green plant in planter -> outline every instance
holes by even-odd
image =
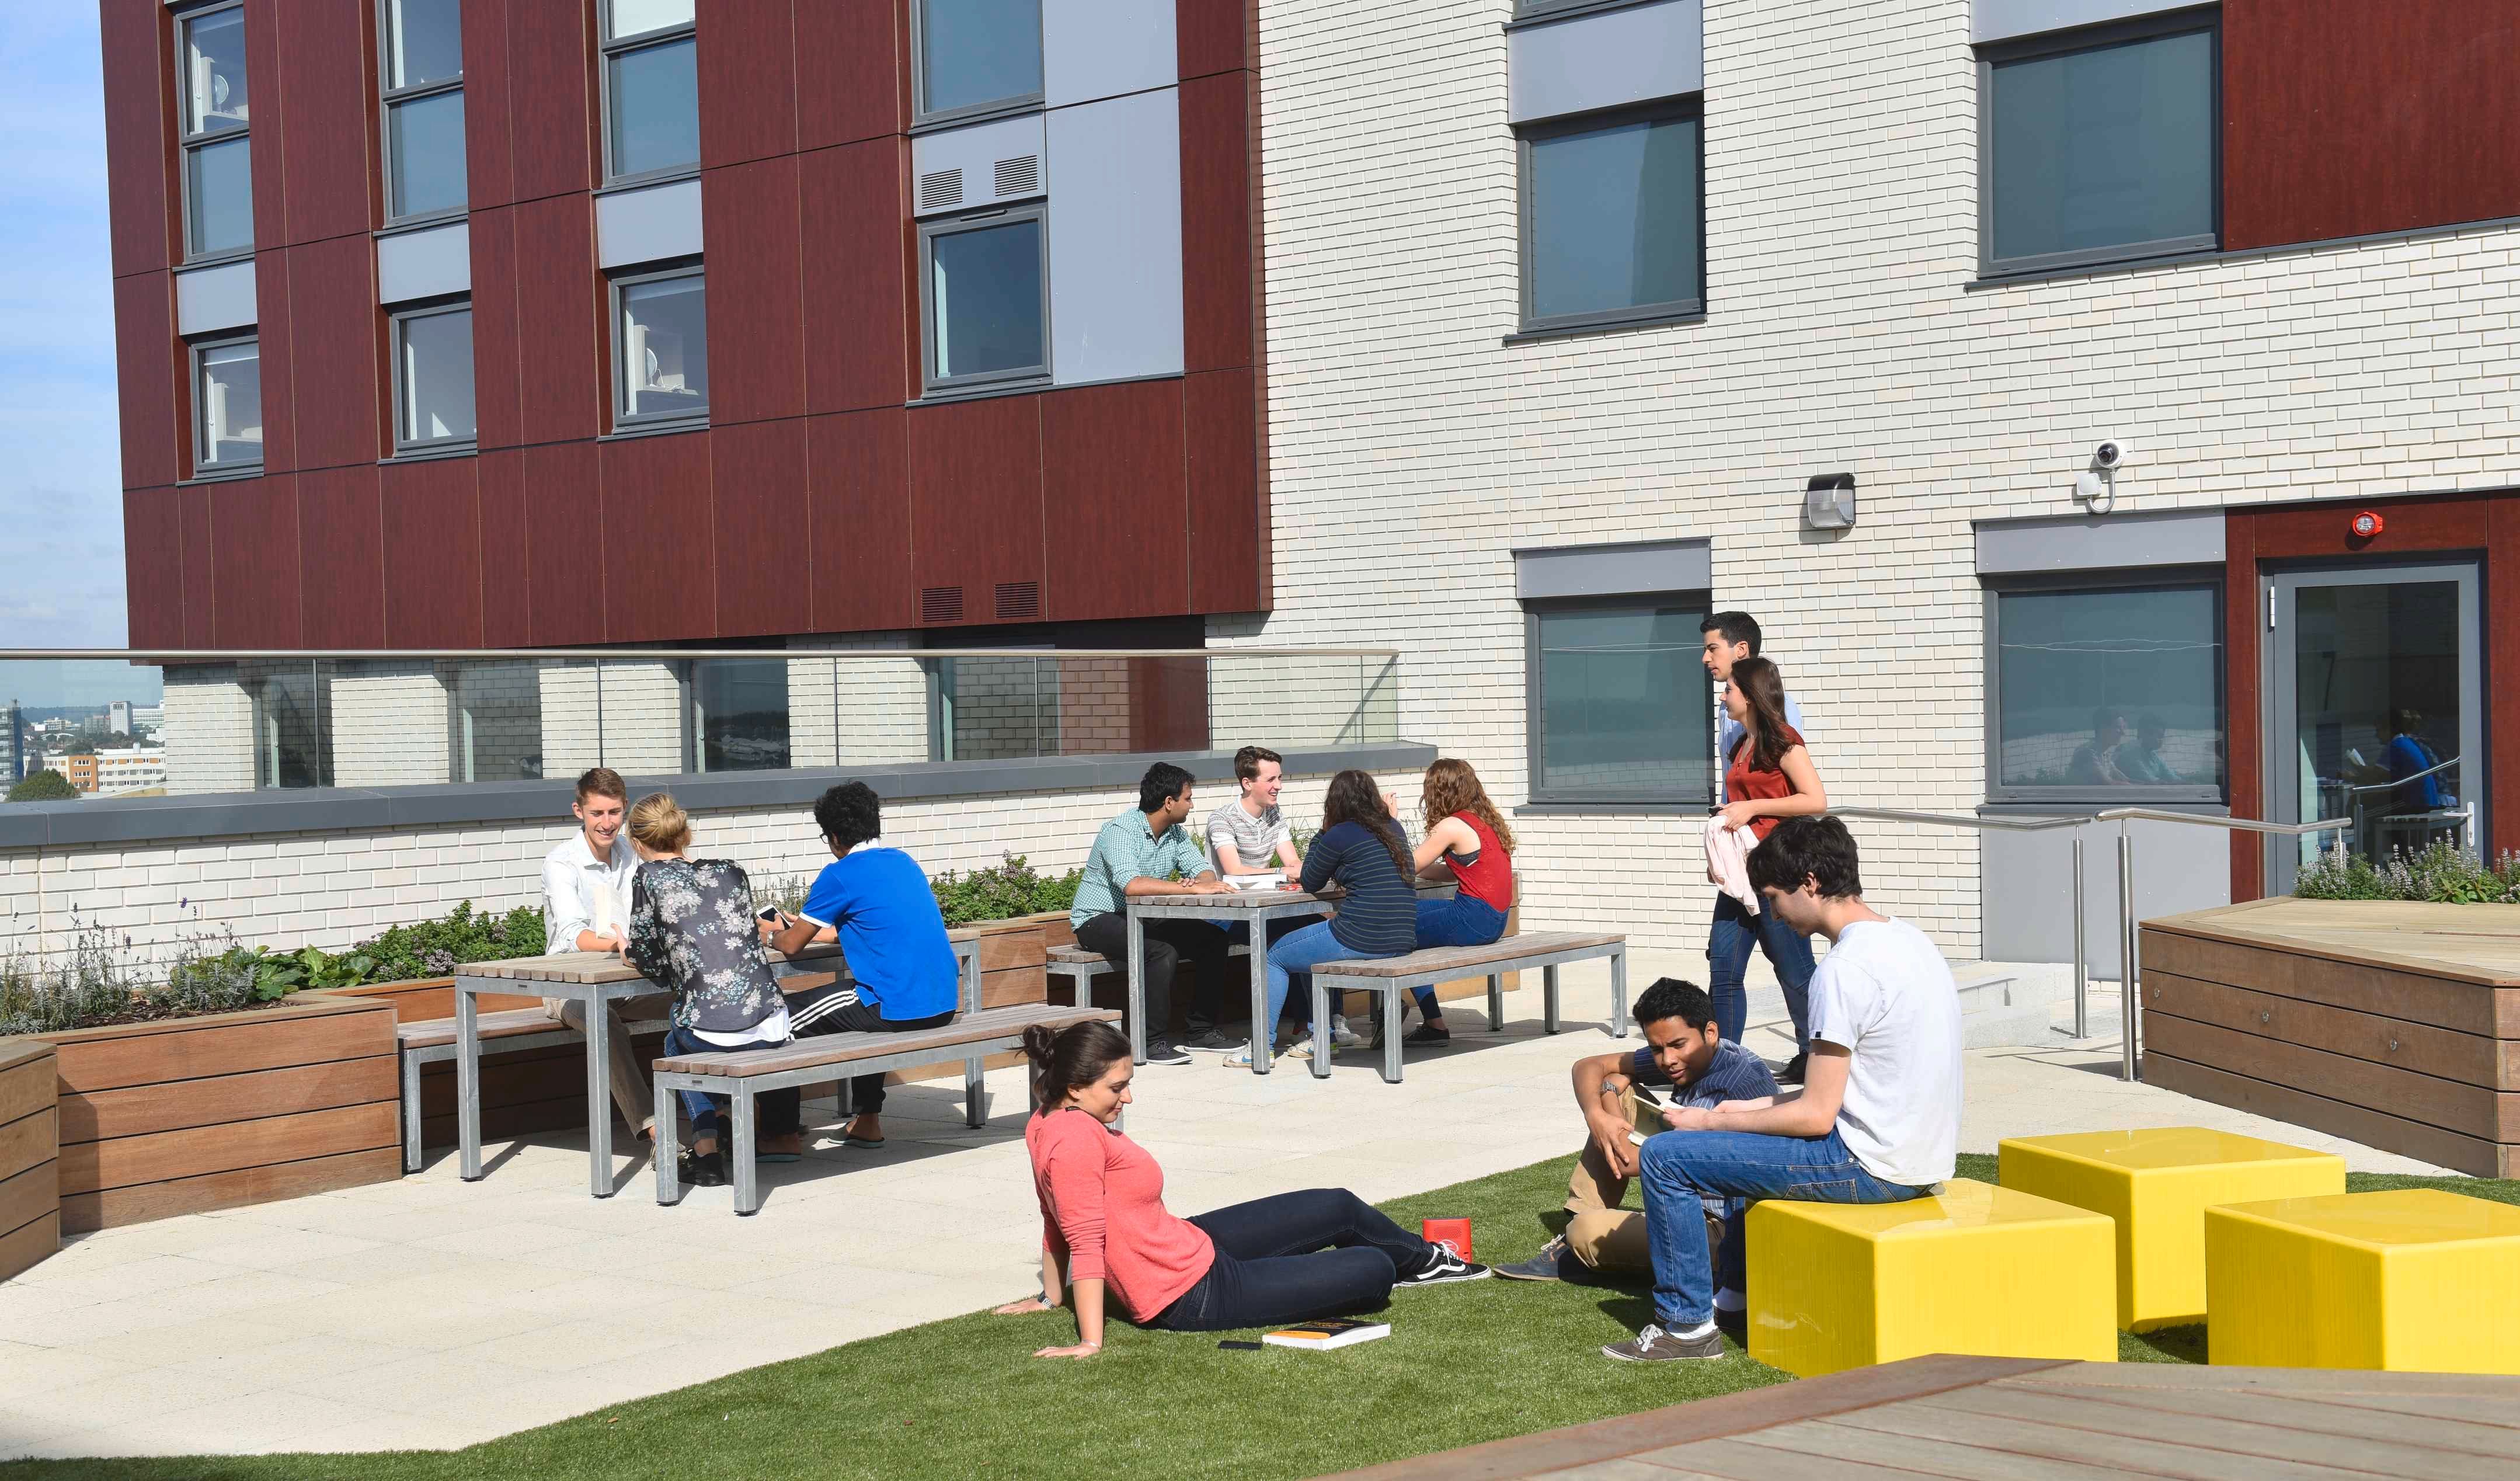
[[[1031,868],[1024,856],[1004,854],[1001,864],[964,874],[952,870],[935,876],[930,882],[946,924],[950,926],[1070,909],[1083,873],[1080,869],[1059,876],[1045,876]]]
[[[2348,851],[2341,843],[2300,868],[2293,895],[2309,899],[2398,901],[2466,904],[2485,903],[2520,903],[2520,853],[2507,852],[2490,866],[2475,853],[2439,839],[2418,852],[2396,850],[2382,863]]]
[[[449,975],[460,964],[542,955],[545,950],[545,926],[539,907],[518,907],[506,913],[476,912],[469,900],[443,919],[394,927],[352,947],[352,958],[366,958],[370,964],[362,979],[379,983]]]
[[[792,916],[801,911],[809,892],[812,877],[803,874],[790,873],[757,877],[751,883],[756,909],[775,907]]]

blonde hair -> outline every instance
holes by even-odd
[[[670,793],[658,792],[643,797],[630,808],[627,819],[627,830],[635,841],[648,849],[660,854],[676,853],[688,846],[692,833],[689,816]]]
[[[1516,847],[1513,833],[1485,791],[1472,766],[1459,759],[1440,758],[1429,765],[1423,779],[1421,794],[1423,824],[1428,829],[1457,813],[1470,813],[1487,826],[1495,834],[1503,850],[1509,856]]]

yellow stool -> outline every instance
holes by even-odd
[[[1747,1216],[1749,1352],[1763,1362],[1806,1377],[1927,1354],[2116,1361],[2111,1221],[2083,1209],[1971,1180],[1954,1179],[1942,1194],[1900,1203],[1864,1205],[1770,1200],[1754,1203]]]
[[[2204,1211],[2210,1362],[2219,1365],[2520,1374],[2520,1208],[2437,1189],[2416,1189],[2215,1206]]]
[[[2002,1186],[2108,1215],[2116,1222],[2117,1326],[2137,1331],[2204,1321],[2206,1304],[2203,1211],[2210,1204],[2343,1193],[2347,1167],[2341,1157],[2233,1134],[2186,1127],[2011,1139],[1998,1146]]]

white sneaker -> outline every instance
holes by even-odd
[[[1331,1029],[1332,1046],[1339,1048],[1360,1048],[1366,1043],[1365,1039],[1354,1030],[1344,1016],[1334,1017]]]
[[[1228,1055],[1222,1062],[1226,1068],[1249,1070],[1252,1065],[1251,1047],[1247,1042],[1244,1047]]]

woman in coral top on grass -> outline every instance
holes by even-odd
[[[1106,1290],[1124,1317],[1140,1325],[1184,1331],[1223,1330],[1331,1317],[1379,1308],[1392,1289],[1479,1279],[1490,1272],[1406,1231],[1345,1189],[1311,1189],[1253,1200],[1183,1220],[1162,1205],[1162,1172],[1152,1157],[1114,1126],[1132,1097],[1132,1060],[1128,1038],[1106,1022],[1086,1022],[1056,1033],[1038,1024],[1026,1030],[1024,1048],[1035,1068],[1035,1112],[1025,1131],[1044,1226],[1043,1293],[995,1309],[1002,1316],[1052,1310],[1072,1294],[1079,1330],[1078,1344],[1041,1348],[1036,1357],[1088,1357],[1102,1350]]]

